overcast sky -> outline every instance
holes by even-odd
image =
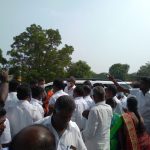
[[[110,66],[116,63],[126,63],[130,65],[129,73],[135,72],[143,65],[149,61],[150,61],[150,0],[0,0],[0,47],[3,51],[4,57],[7,50],[10,50],[10,46],[13,41],[13,37],[26,30],[24,29],[34,23],[41,26],[46,29],[50,28],[54,29],[58,29],[62,37],[63,44],[68,44],[73,46],[75,50],[72,56],[74,62],[79,60],[83,60],[87,62],[91,67],[91,69],[97,73],[103,72],[107,72]]]

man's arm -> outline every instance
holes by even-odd
[[[8,71],[2,71],[1,78],[0,92],[0,103],[5,103],[6,99],[8,95],[8,86],[9,88],[8,79]]]
[[[117,89],[119,92],[130,93],[129,89],[124,88],[118,84],[116,80],[115,81],[114,77],[109,74],[108,77],[108,79],[112,81],[115,85],[117,88]]]
[[[90,110],[88,120],[87,121],[85,130],[82,131],[82,135],[85,142],[86,141],[92,138],[93,138],[94,134],[95,135],[99,122],[98,123],[97,112],[94,110]]]

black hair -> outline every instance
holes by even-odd
[[[19,82],[16,80],[11,80],[9,83],[9,92],[16,92],[19,85]]]
[[[104,100],[105,96],[105,91],[103,87],[101,86],[97,86],[93,88],[93,96],[97,97],[97,99],[98,97],[100,101]]]
[[[44,91],[44,89],[40,87],[36,86],[38,87],[32,87],[31,89],[32,93],[32,97],[35,98],[39,97]]]
[[[112,92],[112,93],[114,97],[117,93],[117,89],[115,85],[107,85],[109,86],[105,89]]]
[[[38,82],[35,78],[35,80],[31,80],[30,82],[30,86],[32,86],[38,84]]]
[[[64,88],[64,85],[63,80],[59,79],[55,79],[53,82],[53,86],[60,90]]]
[[[0,105],[0,117],[7,115],[6,114],[6,110],[2,107]]]
[[[75,84],[76,80],[75,77],[72,76],[66,80],[69,82],[71,82]]]
[[[84,95],[90,95],[91,91],[91,90],[90,86],[86,85],[83,86]]]
[[[127,106],[129,110],[130,111],[134,113],[138,119],[139,123],[138,121],[137,131],[136,129],[138,135],[139,134],[140,134],[144,132],[145,130],[144,125],[141,120],[141,118],[139,114],[138,110],[137,106],[138,108],[138,103],[136,98],[133,96],[132,97],[128,97],[127,100]]]
[[[142,82],[148,86],[150,89],[150,78],[146,77],[140,77],[140,82]]]
[[[87,86],[92,87],[92,82],[91,84],[90,80],[85,80],[87,81],[84,81],[83,85],[89,85]]]
[[[27,84],[24,84],[20,85],[17,89],[17,98],[20,100],[24,100],[29,97],[31,96],[31,90],[29,85]]]
[[[95,83],[94,82],[93,87],[99,86],[103,87],[105,86],[101,83]]]
[[[84,96],[84,91],[82,86],[76,86],[74,90],[74,93],[76,93],[76,95],[80,96]]]
[[[112,99],[114,98],[109,98],[106,100],[106,104],[110,105],[112,109],[115,109],[117,104],[115,100]]]
[[[63,95],[65,96],[61,96],[56,100],[55,107],[54,105],[55,110],[60,110],[58,111],[64,110],[68,112],[73,112],[75,108],[75,103],[73,99],[69,96],[67,95]]]

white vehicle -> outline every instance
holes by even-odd
[[[98,83],[103,84],[106,88],[108,85],[112,85],[115,84],[111,81],[108,81],[96,80],[89,80],[93,86],[95,83]],[[129,89],[133,88],[131,87],[132,83],[133,82],[127,82],[129,81],[125,82],[127,81],[121,81],[117,82],[120,83],[118,84],[125,88]],[[47,91],[52,89],[53,82],[48,82],[50,83],[45,84],[45,87],[46,91]],[[83,85],[83,83],[87,80],[76,80],[76,85]],[[65,86],[66,85],[66,81],[64,81]]]

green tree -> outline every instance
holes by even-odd
[[[129,67],[129,65],[128,64],[124,64],[116,63],[118,64],[113,64],[109,69],[109,73],[115,77],[116,79],[125,80],[126,80],[126,77],[128,73]]]
[[[11,50],[6,53],[11,56],[10,60],[9,61],[11,69],[10,69],[12,73],[16,74],[14,75],[19,75],[20,72],[24,80],[30,80],[30,78],[38,78],[42,76],[47,80],[45,81],[50,81],[58,77],[64,77],[66,74],[66,68],[70,65],[71,61],[71,55],[75,49],[71,46],[65,45],[60,49],[59,49],[61,42],[61,35],[60,35],[58,30],[48,29],[42,29],[42,27],[38,25],[32,24],[31,26],[26,28],[26,31],[15,37],[14,36],[14,41],[12,45],[11,46]]]
[[[0,62],[1,66],[0,67],[4,67],[2,68],[6,67],[7,63],[6,57],[5,59],[2,54],[2,50],[0,48]]]
[[[126,78],[126,80],[130,81],[134,81],[137,80],[137,73],[135,71],[134,73],[128,74]]]
[[[95,74],[94,73],[92,77],[100,80],[108,80],[107,75],[109,73],[102,72],[104,73]]]
[[[146,63],[145,65],[141,66],[139,70],[137,71],[137,75],[140,76],[146,76],[150,77],[150,62]]]
[[[74,63],[73,62],[67,70],[68,72],[68,76],[73,76],[77,78],[90,78],[92,75],[91,67],[84,61],[79,60],[78,62]]]

